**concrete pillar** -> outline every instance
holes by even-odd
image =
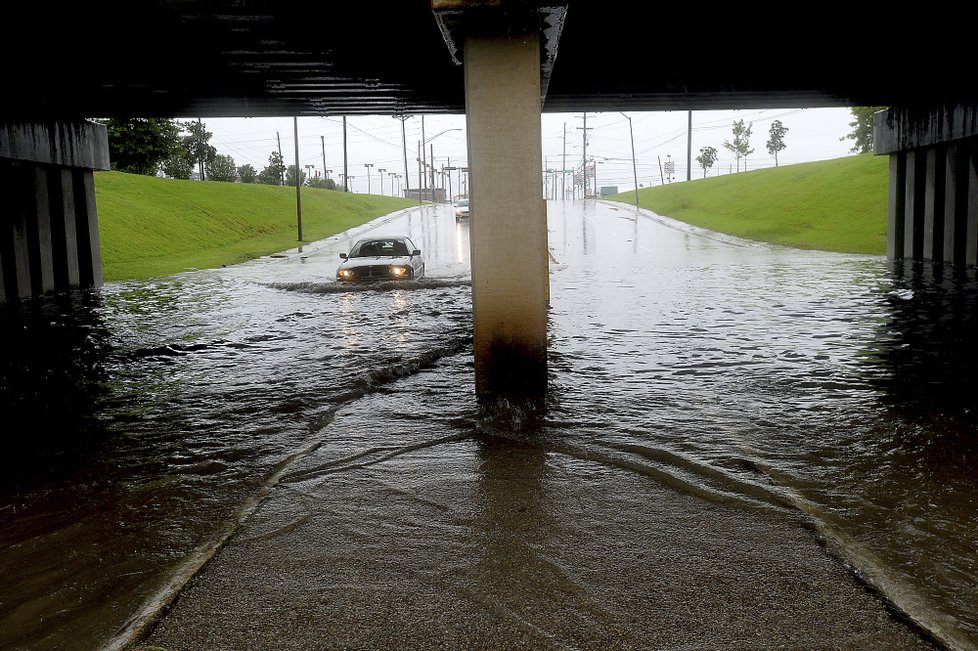
[[[0,195],[5,199],[0,205],[0,285],[4,289],[0,299],[27,298],[49,292],[99,285],[102,281],[93,169],[107,169],[109,165],[107,138],[104,125],[88,122],[48,123],[0,123]]]
[[[966,228],[965,261],[967,265],[978,265],[978,151],[971,149],[963,159],[964,174],[967,187],[965,216]]]
[[[904,250],[904,233],[907,179],[906,158],[905,153],[900,152],[890,155],[889,164],[888,195],[888,223],[887,256],[891,259],[902,259]]]
[[[944,221],[946,154],[945,148],[931,147],[926,152],[925,156],[923,216],[923,236],[922,259],[928,261],[941,261],[943,257],[944,231]]]
[[[464,61],[471,221],[470,226],[474,345],[477,394],[481,397],[503,394],[544,394],[547,386],[546,342],[549,286],[546,212],[542,184],[540,37],[536,34],[513,36],[471,36],[464,42]]]
[[[963,213],[966,206],[966,194],[962,195],[961,191],[967,192],[966,177],[961,176],[959,161],[962,152],[957,145],[952,144],[946,149],[945,168],[943,254],[942,258],[945,263],[952,264],[964,264],[965,255],[964,250],[966,238],[966,220]]]

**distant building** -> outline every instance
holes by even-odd
[[[418,200],[419,198],[424,201],[431,201],[443,203],[446,202],[446,192],[444,188],[425,188],[421,189],[414,188],[408,189],[404,192],[406,198]]]
[[[617,186],[601,186],[599,194],[602,197],[610,195],[614,195],[619,193]]]

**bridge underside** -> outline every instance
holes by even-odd
[[[541,184],[540,111],[619,111],[800,106],[899,106],[877,122],[878,153],[891,155],[889,256],[973,265],[978,261],[978,190],[975,117],[978,87],[960,73],[959,61],[971,60],[971,23],[915,15],[913,47],[892,48],[883,55],[871,39],[835,39],[826,58],[826,36],[844,28],[835,12],[807,14],[804,32],[790,33],[791,49],[772,66],[769,42],[717,51],[743,17],[741,8],[703,10],[693,3],[643,22],[630,8],[580,0],[403,0],[393,3],[290,4],[251,0],[111,0],[94,8],[84,4],[15,3],[6,9],[10,30],[0,46],[8,67],[0,113],[0,185],[6,198],[0,213],[0,301],[102,282],[92,171],[109,167],[105,132],[84,117],[201,117],[445,113],[467,113],[471,205],[478,215],[471,230],[474,340],[478,393],[540,393],[546,390],[547,234]],[[845,22],[887,33],[886,19],[902,29],[906,16],[850,7]],[[655,41],[655,26],[668,23],[670,38]],[[781,16],[771,16],[770,34],[783,31]],[[940,52],[942,57],[922,63],[921,52]],[[699,47],[708,61],[685,55]],[[24,56],[43,46],[45,57]]]

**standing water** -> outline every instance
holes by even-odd
[[[343,236],[232,268],[194,272],[2,307],[0,393],[7,453],[0,462],[0,649],[97,649],[132,623],[194,556],[219,547],[281,472],[330,445],[375,450],[370,430],[345,429],[341,442],[330,425],[338,415],[376,409],[394,432],[468,441],[481,416],[473,397],[467,224],[442,207],[422,207],[398,213]],[[551,261],[550,394],[532,445],[602,465],[606,480],[624,487],[638,474],[693,498],[749,508],[786,507],[802,514],[834,552],[903,613],[952,648],[978,649],[976,388],[978,287],[973,273],[953,275],[891,264],[878,257],[798,251],[721,237],[615,203],[574,202],[549,204]],[[339,257],[362,232],[408,234],[426,255],[428,276],[419,282],[365,287],[341,286],[332,280]],[[441,406],[430,413],[399,401],[396,387],[408,384]]]

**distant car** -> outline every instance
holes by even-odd
[[[468,218],[470,214],[469,211],[469,201],[466,199],[462,199],[457,202],[455,210],[456,219]]]
[[[344,260],[337,269],[336,280],[342,282],[364,282],[390,280],[407,280],[423,278],[425,270],[425,262],[420,251],[408,237],[404,236],[368,237],[356,242],[349,252],[339,254]]]

